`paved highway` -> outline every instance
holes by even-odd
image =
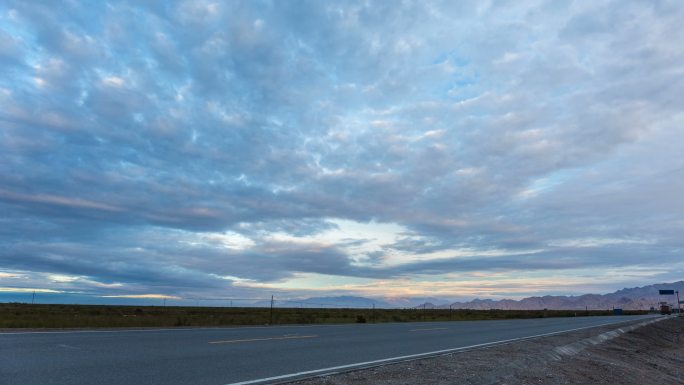
[[[312,371],[476,345],[646,318],[650,316],[552,318],[521,320],[421,323],[367,324],[220,328],[74,331],[0,333],[0,385],[100,384],[203,384],[222,385],[234,383],[248,383],[265,378],[272,382],[285,375]]]

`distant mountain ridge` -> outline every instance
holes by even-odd
[[[684,280],[679,282],[656,284],[642,287],[626,288],[607,294],[588,294],[577,296],[540,296],[530,297],[519,300],[503,299],[504,300],[477,299],[467,302],[455,302],[450,304],[438,306],[440,308],[467,309],[486,310],[491,309],[514,310],[538,310],[543,309],[566,310],[603,310],[615,308],[621,308],[627,310],[647,310],[652,307],[657,307],[660,301],[676,304],[677,300],[676,296],[659,296],[659,289],[672,289],[677,290],[681,293],[680,300],[684,300]],[[432,304],[426,304],[427,307]]]
[[[429,297],[423,298],[392,298],[376,299],[354,296],[314,297],[291,302],[293,307],[338,307],[361,308],[404,308],[451,309],[463,309],[486,310],[492,309],[513,310],[539,310],[543,309],[562,310],[605,310],[615,308],[621,308],[625,310],[647,310],[652,307],[657,307],[660,300],[675,304],[677,300],[675,296],[659,296],[659,289],[672,289],[680,291],[680,300],[684,300],[684,280],[672,283],[664,283],[632,288],[625,288],[609,294],[587,294],[576,296],[536,296],[524,298],[520,300],[507,299],[497,300],[477,298],[471,301],[450,303],[445,299]],[[286,306],[286,302],[280,304]]]
[[[339,296],[335,297],[311,297],[297,302],[307,305],[311,305],[314,307],[326,306],[337,307],[360,308],[371,308],[374,306],[378,308],[384,308],[393,307],[392,305],[384,301],[364,297],[350,296]]]

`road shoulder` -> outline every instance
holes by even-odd
[[[611,325],[566,333],[437,357],[393,364],[294,382],[299,385],[386,384],[552,384],[654,384],[684,383],[684,317],[674,317],[621,333],[614,333],[618,326]],[[570,354],[558,354],[563,348],[574,347]],[[603,338],[607,335],[613,338]]]

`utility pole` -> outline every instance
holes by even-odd
[[[270,305],[270,318],[269,325],[272,325],[273,323],[273,311],[274,301],[274,297],[272,294]]]
[[[36,295],[35,289],[32,294],[32,306],[35,302],[35,293]]]
[[[677,306],[678,314],[682,313],[681,312],[681,307],[679,297],[679,291],[677,291],[679,290],[675,291],[677,299]]]
[[[372,309],[372,323],[375,323],[375,305],[373,302]]]
[[[450,304],[449,307],[449,318],[451,321],[453,317],[452,316],[452,308],[453,304]]]

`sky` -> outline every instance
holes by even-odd
[[[531,295],[601,293],[623,288],[684,279],[684,28],[684,9],[679,1],[202,1],[9,1],[0,5],[0,292],[75,292],[101,296],[174,297],[297,298],[346,295],[386,298],[431,296],[454,299],[527,297]]]

